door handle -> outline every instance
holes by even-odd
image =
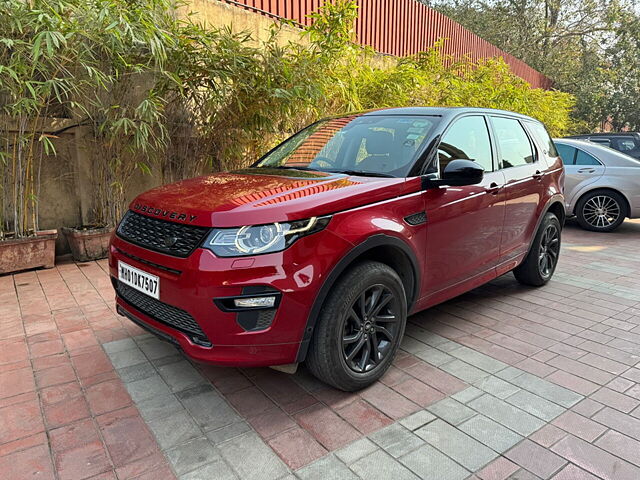
[[[587,174],[595,173],[595,169],[593,168],[582,168],[578,170],[577,169],[577,173],[589,173]]]
[[[532,177],[536,180],[538,181],[542,180],[543,176],[543,174],[538,170],[536,170]]]
[[[495,195],[499,193],[499,191],[503,188],[495,182],[492,182],[486,190],[487,192],[493,194],[491,195]]]

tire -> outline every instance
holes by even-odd
[[[529,252],[522,263],[514,269],[513,273],[518,281],[523,284],[533,286],[541,286],[546,284],[552,277],[558,262],[560,252],[561,238],[561,226],[559,221],[555,214],[547,211],[536,233],[533,243]]]
[[[599,232],[611,232],[620,226],[628,215],[626,202],[623,196],[615,191],[607,190],[595,190],[584,195],[576,204],[575,212],[579,225],[584,229]]]
[[[407,312],[407,302],[404,287],[396,271],[383,263],[367,261],[352,267],[340,278],[327,297],[320,313],[306,360],[309,370],[319,379],[343,391],[354,391],[364,388],[378,380],[390,366],[400,344],[405,328]],[[374,353],[377,345],[378,355]]]

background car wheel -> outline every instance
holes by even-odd
[[[516,278],[522,284],[534,286],[541,286],[547,283],[553,275],[559,258],[561,242],[561,226],[559,221],[555,214],[547,211],[539,227],[530,250],[522,263],[513,271]]]
[[[627,215],[625,199],[619,193],[608,190],[596,190],[585,195],[578,201],[575,211],[578,222],[581,227],[587,230],[602,232],[609,232],[614,230],[622,224]]]
[[[368,261],[351,268],[333,287],[323,306],[314,332],[306,362],[311,372],[323,381],[343,391],[355,391],[370,385],[382,376],[391,364],[404,333],[407,313],[406,295],[398,274],[390,267],[382,263]]]

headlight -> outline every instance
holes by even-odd
[[[301,237],[317,232],[325,228],[331,217],[325,216],[296,221],[261,225],[245,226],[236,228],[214,229],[205,241],[203,247],[210,249],[216,255],[220,257],[235,257],[277,252],[284,250]]]

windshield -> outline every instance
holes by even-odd
[[[286,168],[367,175],[397,177],[406,176],[414,162],[416,154],[429,135],[438,118],[433,116],[371,115],[366,116],[355,115],[320,121],[308,127],[284,142],[256,163],[255,167],[268,168]]]

